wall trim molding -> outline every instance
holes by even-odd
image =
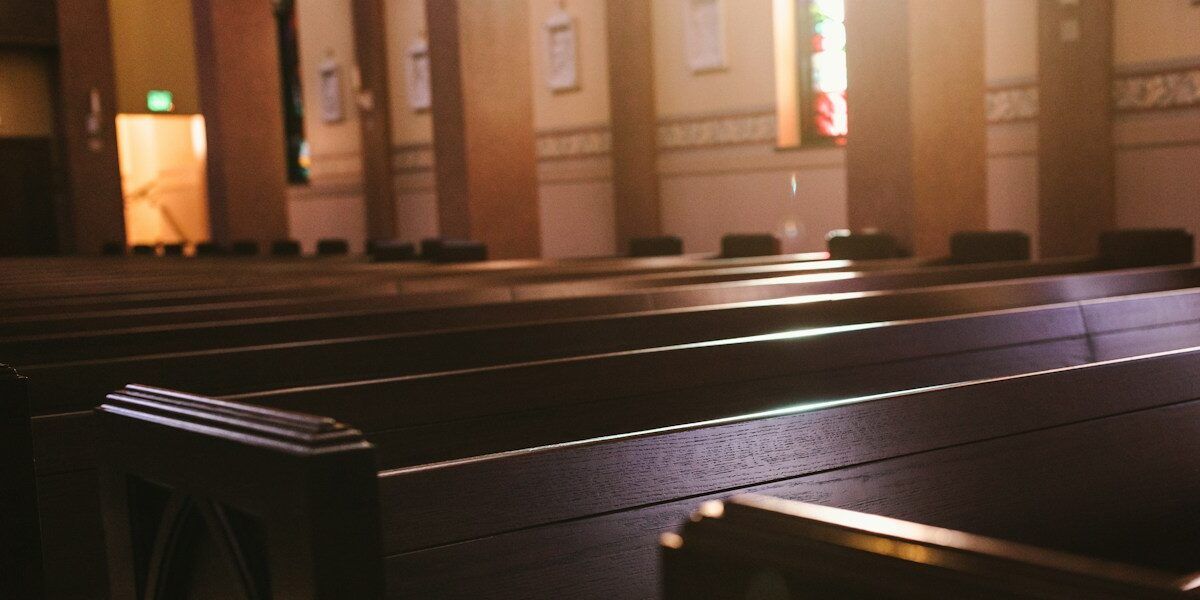
[[[1200,107],[1200,57],[1154,63],[1144,63],[1116,68],[1114,76],[1112,94],[1113,109],[1118,114]],[[986,93],[988,124],[995,124],[1036,120],[1039,113],[1038,87],[1034,81],[1014,79],[990,84]]]
[[[774,145],[777,133],[775,109],[759,110],[751,112],[741,112],[719,115],[680,117],[660,119],[657,133],[660,152],[727,146],[770,143]]]
[[[393,168],[398,173],[409,173],[432,172],[434,168],[434,155],[432,141],[412,144],[394,145],[392,149]]]
[[[544,130],[536,133],[535,143],[538,161],[544,161],[574,159],[591,157],[610,156],[612,147],[611,131],[607,124],[582,127]]]
[[[989,124],[995,124],[1021,122],[1036,120],[1039,110],[1039,90],[1036,84],[1027,84],[990,88],[986,91],[986,119]]]

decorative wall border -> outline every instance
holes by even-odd
[[[1200,65],[1191,68],[1118,76],[1114,82],[1113,97],[1115,110],[1127,112],[1200,106]]]
[[[1171,109],[1200,107],[1200,65],[1194,64],[1187,66],[1173,66],[1156,69],[1146,69],[1114,75],[1112,94],[1113,109],[1118,113],[1129,113]],[[996,124],[1035,120],[1039,113],[1037,84],[998,86],[987,90],[987,117],[989,124]]]
[[[1039,90],[1035,84],[1022,85],[991,88],[986,91],[986,116],[988,124],[997,124],[1036,120],[1039,112]]]
[[[536,150],[538,161],[573,159],[606,156],[610,154],[612,141],[610,128],[606,125],[600,125],[571,129],[538,131],[536,138]]]
[[[659,121],[657,134],[659,151],[685,150],[743,144],[775,143],[777,131],[774,108],[746,113],[664,119]]]

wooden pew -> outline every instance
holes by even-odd
[[[1041,262],[856,272],[827,272],[741,280],[751,275],[743,272],[717,282],[680,284],[675,279],[611,283],[610,290],[581,298],[568,290],[563,298],[546,298],[544,293],[527,300],[519,288],[487,287],[472,290],[402,294],[395,297],[314,299],[306,298],[213,303],[197,306],[177,306],[0,319],[0,337],[47,336],[86,331],[153,327],[173,324],[308,315],[332,312],[391,310],[395,311],[517,303],[512,309],[535,318],[545,319],[769,299],[804,294],[869,290],[890,287],[911,287],[1094,271],[1099,267],[1089,259],[1069,259]]]
[[[983,496],[983,502],[936,511],[939,520],[954,512],[968,513],[958,519],[982,524],[1023,519],[1052,524],[1035,537],[1080,549],[1076,553],[832,507],[751,494],[707,503],[684,525],[682,534],[668,533],[662,537],[664,596],[667,600],[770,598],[965,598],[1042,599],[1047,598],[1142,599],[1195,598],[1200,581],[1194,538],[1181,555],[1161,556],[1182,541],[1177,528],[1196,521],[1193,514],[1174,514],[1167,504],[1194,501],[1195,484],[1180,486],[1169,467],[1193,471],[1196,426],[1174,427],[1165,441],[1143,427],[1161,422],[1168,412],[1159,409],[1113,418],[1118,438],[1135,446],[1151,445],[1157,452],[1125,455],[1125,448],[1110,448],[1079,438],[1092,424],[1075,425],[1009,438],[1006,445],[1023,444],[1010,454],[993,454],[967,468],[975,470],[963,479],[976,483],[997,468],[1001,484],[967,492],[970,497]],[[913,472],[903,486],[918,497],[956,487],[931,478],[934,473]],[[1090,548],[1111,554],[1111,523],[1132,519],[1137,525],[1121,528],[1122,544],[1139,544],[1119,549],[1128,562],[1086,554]],[[1130,488],[1155,485],[1159,494],[1192,494],[1147,504],[1141,503],[1148,490]],[[871,483],[870,493],[883,499],[902,492],[894,486],[884,490]],[[1066,452],[1066,465],[1058,461],[1065,448],[1090,444],[1092,452]],[[1049,460],[1054,466],[1043,470],[1015,462],[1032,458],[1035,465]],[[1077,531],[1084,518],[1102,534]],[[1112,494],[1100,498],[1093,484]],[[1066,534],[1079,535],[1074,541],[1054,537]],[[1096,464],[1107,458],[1112,464],[1097,469]],[[922,465],[906,464],[905,469],[920,469]],[[1117,506],[1096,507],[1097,501]]]
[[[1092,299],[1098,297],[1200,286],[1200,268],[1169,268],[1101,273],[893,292],[827,301],[719,306],[689,311],[653,311],[606,317],[529,323],[498,327],[448,329],[351,337],[157,354],[153,345],[133,344],[131,356],[108,357],[71,353],[58,342],[41,346],[44,357],[66,354],[67,362],[13,364],[33,380],[34,409],[39,416],[87,409],[92,398],[132,381],[155,381],[162,385],[209,394],[239,393],[380,378],[392,378],[541,361],[533,370],[555,369],[552,360],[646,349],[659,348],[643,361],[650,366],[671,347],[723,339],[768,336],[792,330],[934,317]],[[1173,323],[1192,304],[1180,297],[1181,305],[1161,308],[1154,326]],[[778,363],[770,373],[779,374],[796,369],[788,363]],[[92,342],[81,349],[120,347]],[[772,359],[751,369],[751,373],[778,362]],[[581,358],[563,362],[577,369]],[[375,319],[365,319],[361,325],[375,327]],[[1113,331],[1130,329],[1116,322]],[[580,375],[585,381],[593,376],[587,372]]]
[[[1193,464],[1200,380],[1186,375],[1200,370],[1200,350],[1189,350],[988,381],[831,401],[666,428],[406,468],[371,470],[371,451],[361,433],[335,421],[139,387],[113,394],[99,410],[105,503],[114,597],[124,598],[145,581],[146,565],[161,567],[175,581],[186,582],[195,567],[184,552],[137,552],[173,523],[172,512],[144,513],[143,507],[192,503],[234,516],[218,537],[244,557],[241,577],[227,577],[222,583],[286,591],[289,596],[318,597],[345,586],[359,597],[440,597],[607,598],[652,596],[657,580],[655,535],[680,521],[697,502],[742,491],[790,495],[806,489],[813,496],[849,505],[861,487],[838,476],[837,470],[876,469],[862,476],[890,477],[876,466],[921,455],[954,457],[963,448],[1080,424],[1079,451],[1087,455],[1090,443],[1127,429],[1110,425],[1130,415],[1153,414],[1149,432],[1170,426],[1175,438],[1188,439],[1192,452],[1172,453],[1172,466]],[[1168,467],[1127,487],[1174,478],[1171,491],[1186,490],[1195,499],[1200,480]],[[980,483],[997,492],[997,479],[971,480],[949,460],[939,473],[958,493]],[[970,512],[974,502],[954,503],[954,494],[929,493],[920,497],[955,514]],[[1141,499],[1165,509],[1181,496],[1144,494]],[[335,502],[320,502],[335,484],[356,492]],[[1095,535],[1095,522],[1086,519],[1058,525]],[[911,506],[911,494],[886,495],[888,506]],[[979,453],[999,457],[1021,447],[1002,444]],[[1119,444],[1121,449],[1150,457],[1155,449]],[[327,545],[307,534],[335,529]],[[127,514],[147,514],[137,529],[130,527]],[[1038,519],[1023,526],[1032,533],[1050,520]],[[1026,453],[1022,466],[1047,469]],[[147,482],[148,492],[126,482]],[[1071,459],[1067,465],[1097,464]]]
[[[450,281],[469,286],[484,281],[521,277],[566,279],[678,272],[684,271],[810,263],[824,263],[814,268],[845,267],[850,261],[830,261],[824,252],[744,259],[711,259],[685,257],[599,260],[590,262],[544,260],[496,261],[466,265],[377,265],[329,261],[306,261],[276,260],[243,262],[239,261],[159,262],[151,269],[128,270],[129,263],[80,259],[61,259],[71,268],[52,270],[53,261],[31,262],[29,270],[15,269],[10,261],[0,261],[4,276],[0,281],[0,291],[5,299],[66,298],[137,291],[146,292],[169,292],[238,285],[254,285],[266,281],[289,282],[303,277],[318,276],[328,279],[381,279],[419,282],[433,280]],[[885,269],[887,265],[924,264],[930,261],[872,261]]]
[[[315,274],[303,280],[247,287],[217,287],[147,293],[139,291],[121,294],[82,295],[65,298],[15,300],[3,307],[0,326],[32,320],[69,318],[77,314],[108,314],[114,317],[145,312],[176,312],[209,307],[263,305],[277,308],[327,297],[343,298],[363,304],[382,301],[388,296],[399,295],[426,305],[494,300],[523,300],[594,294],[605,291],[726,282],[757,278],[816,277],[854,270],[883,271],[885,264],[864,266],[843,261],[822,261],[779,265],[728,268],[632,275],[597,274],[593,277],[571,276],[554,273],[531,275],[493,275],[484,280],[472,278],[448,279],[402,280],[394,276],[379,278],[357,278],[331,277]],[[1077,259],[1047,263],[1058,268],[1099,268],[1090,261]],[[914,267],[910,263],[888,267]],[[1087,266],[1074,266],[1084,261]]]
[[[60,479],[56,474],[51,477],[57,480],[52,483],[49,487],[49,493],[53,495],[60,500],[60,506],[59,510],[61,513],[61,506],[66,506],[71,504],[70,498],[77,495],[81,492],[85,492],[86,484],[79,488],[79,476],[69,476],[72,474],[66,474],[66,478]],[[76,507],[71,509],[72,514],[82,517],[86,516],[86,509],[79,509],[77,504]],[[70,547],[77,549],[85,545],[79,544],[75,544]],[[67,540],[60,538],[58,541],[66,544]],[[70,452],[65,453],[70,457]]]

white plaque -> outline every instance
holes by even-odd
[[[431,105],[430,72],[430,65],[428,44],[426,40],[420,39],[412,43],[407,51],[406,75],[408,103],[411,109],[418,112],[430,109]]]
[[[345,115],[341,74],[341,66],[331,57],[327,57],[319,66],[320,80],[321,115],[324,122],[331,123],[341,122],[345,119]]]
[[[726,64],[722,0],[685,0],[685,44],[687,55],[687,62],[692,71],[696,73],[724,69]]]
[[[546,77],[549,88],[557,93],[579,89],[578,75],[577,38],[574,20],[564,11],[560,10],[547,19],[543,26],[544,28],[548,59]]]

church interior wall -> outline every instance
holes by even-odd
[[[296,11],[305,132],[310,152],[309,183],[290,186],[288,192],[288,216],[290,236],[300,242],[306,252],[313,252],[320,238],[345,238],[353,250],[361,249],[365,241],[365,208],[362,186],[361,123],[354,103],[353,90],[354,39],[350,0],[296,0]],[[336,65],[340,87],[341,119],[327,119],[322,113],[322,70]]]
[[[1200,162],[1200,7],[1182,0],[1114,0],[1114,74],[1117,84],[1115,98],[1118,107],[1114,127],[1117,224],[1121,227],[1182,227],[1200,233],[1200,211],[1196,210],[1196,167]]]

